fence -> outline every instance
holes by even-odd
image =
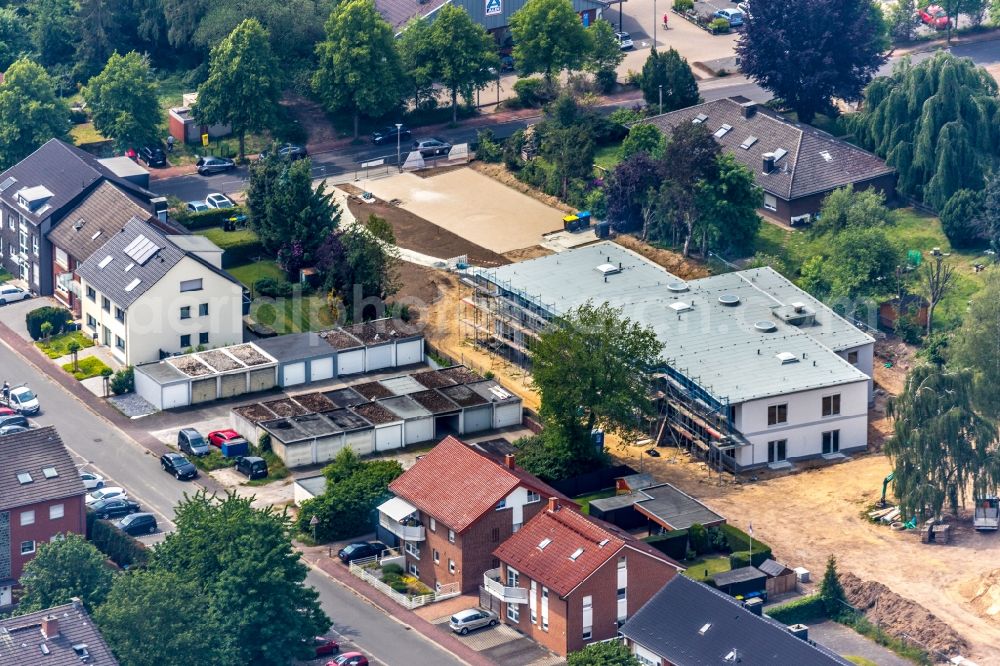
[[[571,497],[596,492],[614,486],[615,479],[637,473],[634,469],[626,465],[619,465],[613,467],[605,468],[565,479],[553,481],[550,485],[561,492]]]
[[[397,603],[410,610],[441,600],[460,595],[459,583],[451,583],[439,586],[439,591],[421,595],[409,595],[398,592],[369,571],[379,566],[379,561],[377,557],[373,556],[352,561],[349,567],[350,572],[390,598]]]

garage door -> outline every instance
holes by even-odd
[[[401,342],[396,343],[396,365],[401,366],[419,363],[423,363],[423,339]]]
[[[286,446],[285,451],[286,454],[285,463],[288,468],[304,466],[312,464],[312,442],[305,442],[303,443],[298,443]]]
[[[370,372],[376,370],[392,367],[393,363],[393,344],[387,344],[375,347],[367,347],[365,351],[365,365],[366,371]]]
[[[407,445],[432,440],[434,437],[434,417],[423,418],[408,420],[404,423],[404,430],[405,442]]]
[[[374,442],[374,430],[371,428],[362,430],[346,433],[345,438],[345,446],[349,446],[353,451],[359,455],[365,455],[373,452]]]
[[[315,463],[325,463],[333,459],[333,458],[343,446],[343,434],[339,435],[323,437],[316,440],[313,458]]]
[[[283,366],[282,373],[282,386],[287,387],[305,383],[305,361],[300,362],[292,363]]]
[[[341,376],[361,373],[364,372],[364,360],[365,356],[364,349],[358,349],[345,352],[339,352],[337,356],[337,375]]]
[[[462,433],[472,433],[490,429],[492,426],[492,405],[485,405],[487,406],[471,409],[466,409],[463,414]]]
[[[313,382],[332,379],[334,376],[334,357],[325,358],[312,360],[310,363],[310,380]]]
[[[401,448],[403,445],[403,423],[398,424],[375,429],[375,450],[378,451]]]
[[[162,398],[163,402],[162,409],[168,409],[187,406],[189,405],[188,388],[188,382],[177,384],[162,387]]]
[[[494,428],[503,428],[513,426],[520,425],[522,421],[522,407],[520,403],[511,403],[509,404],[495,405],[494,416]]]

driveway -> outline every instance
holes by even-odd
[[[526,666],[554,666],[565,663],[563,659],[553,654],[514,629],[502,623],[495,626],[479,629],[464,636],[455,634],[448,627],[450,615],[431,620],[438,630],[454,635],[463,643],[497,664],[518,664]]]
[[[819,644],[843,656],[859,656],[867,658],[880,666],[912,666],[912,662],[897,655],[893,652],[843,625],[830,620],[809,625],[809,638]]]

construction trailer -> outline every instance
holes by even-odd
[[[985,498],[977,498],[975,502],[975,508],[973,522],[975,529],[979,531],[996,531],[1000,525],[1000,498],[994,497],[987,497]]]

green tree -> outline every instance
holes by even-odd
[[[647,123],[640,123],[632,126],[622,144],[622,159],[627,158],[640,152],[644,152],[651,157],[658,159],[662,158],[666,143],[666,139],[662,131],[655,125]]]
[[[25,30],[23,19],[10,7],[0,8],[0,71],[4,71],[19,58],[29,53],[32,47],[31,32]]]
[[[916,34],[917,22],[913,20],[917,10],[917,0],[898,0],[892,6],[886,17],[886,21],[890,38],[895,42],[905,42],[912,41]]]
[[[828,617],[835,618],[840,616],[849,609],[845,592],[838,576],[836,558],[830,554],[820,587],[819,594]]]
[[[317,45],[318,67],[312,79],[313,88],[321,101],[329,111],[351,113],[354,123],[354,138],[359,136],[359,115],[378,117],[393,109],[399,104],[406,82],[391,26],[380,15],[373,0],[348,0],[337,5],[325,25],[326,39]]]
[[[398,41],[401,66],[405,76],[407,85],[413,93],[414,107],[419,109],[423,98],[433,101],[433,94],[435,55],[432,39],[432,28],[430,22],[421,17],[412,20],[406,25]]]
[[[20,580],[25,592],[17,609],[20,614],[42,610],[53,606],[67,603],[74,597],[80,598],[88,608],[94,608],[103,602],[112,585],[113,572],[106,563],[103,555],[81,535],[69,533],[65,538],[50,542],[40,542],[35,557],[26,564]]]
[[[941,208],[955,192],[961,189],[982,190],[985,175],[1000,167],[1000,99],[996,82],[985,69],[975,66],[971,59],[953,57],[944,51],[914,66],[906,58],[895,67],[891,76],[876,78],[866,89],[861,112],[848,116],[848,125],[862,146],[876,153],[899,172],[898,187],[903,192],[921,199],[930,206]]]
[[[339,224],[340,209],[322,182],[314,188],[312,184],[311,161],[307,159],[290,162],[272,150],[267,157],[250,164],[247,206],[250,227],[255,231],[266,249],[277,257],[279,262],[293,279],[301,267],[312,265],[316,258],[316,251]]]
[[[813,222],[811,230],[814,235],[836,234],[848,228],[872,228],[890,226],[895,222],[895,214],[885,206],[885,194],[870,188],[855,192],[853,185],[849,184],[833,191],[824,198],[818,218]]]
[[[51,138],[65,139],[69,128],[69,110],[65,102],[57,97],[53,81],[41,66],[23,57],[6,70],[4,82],[0,86],[0,169],[6,169],[23,159]]]
[[[210,57],[208,79],[198,88],[198,100],[193,109],[195,117],[200,124],[229,124],[239,139],[239,158],[245,157],[245,137],[248,132],[257,132],[270,127],[281,91],[280,69],[270,47],[267,32],[256,19],[247,19],[241,23],[213,49]]]
[[[720,153],[717,158],[718,176],[715,181],[704,181],[699,188],[699,228],[696,233],[700,232],[702,256],[707,257],[710,248],[745,256],[751,254],[762,221],[757,211],[763,196],[763,190],[755,183],[754,174],[730,153]]]
[[[973,373],[969,370],[954,370],[925,363],[912,369],[906,380],[904,391],[888,403],[887,412],[893,423],[893,436],[885,443],[885,451],[893,465],[895,494],[904,517],[921,516],[928,512],[938,517],[946,504],[954,515],[964,503],[970,489],[975,497],[995,496],[1000,480],[1000,457],[997,453],[997,426],[973,407]]]
[[[701,100],[697,82],[687,61],[672,47],[662,54],[653,49],[644,64],[640,78],[640,87],[647,104],[659,112],[660,96],[662,91],[662,109],[664,113],[698,104]]]
[[[541,155],[552,164],[560,180],[560,197],[565,200],[568,194],[569,182],[573,179],[589,177],[593,171],[593,160],[596,149],[590,129],[583,125],[570,125],[568,126],[554,126],[546,129],[542,137],[541,146]]]
[[[610,22],[603,20],[597,20],[585,29],[589,44],[584,64],[585,69],[593,73],[601,86],[602,91],[607,92],[613,87],[616,77],[616,69],[626,56],[621,49],[619,41]]]
[[[290,540],[291,522],[286,513],[278,513],[271,507],[255,510],[252,499],[229,493],[222,499],[200,493],[182,500],[175,510],[176,529],[154,551],[154,568],[165,570],[200,587],[209,598],[212,616],[218,618],[222,633],[232,641],[232,653],[236,663],[284,663],[292,656],[309,656],[308,639],[327,630],[331,621],[321,609],[316,590],[304,584],[308,569],[301,561],[301,554],[293,548]]]
[[[256,19],[267,32],[272,52],[280,55],[282,65],[287,69],[311,65],[311,56],[314,45],[322,38],[322,24],[333,4],[324,0],[286,0],[280,3],[269,0],[241,0],[241,2],[210,2],[190,39],[199,51],[206,50],[226,37],[245,19]],[[198,0],[193,0],[197,10]]]
[[[974,190],[962,189],[954,193],[948,200],[942,209],[940,215],[942,229],[952,246],[956,248],[965,248],[974,246],[983,242],[986,229],[983,218],[983,192]]]
[[[467,101],[472,99],[475,91],[483,88],[495,78],[489,69],[500,66],[495,41],[482,26],[473,21],[465,9],[453,4],[446,4],[436,13],[429,35],[433,57],[433,75],[450,93],[452,108],[452,122],[457,122],[458,94],[462,95]]]
[[[514,56],[519,72],[524,74],[543,73],[548,84],[552,82],[553,75],[565,69],[577,70],[585,61],[590,41],[578,15],[569,0],[529,0],[510,18],[510,28],[514,43]]]
[[[1000,271],[994,269],[986,273],[984,288],[972,298],[969,308],[960,328],[949,343],[951,361],[955,367],[968,369],[973,376],[975,404],[982,413],[995,415],[1000,414],[1000,384],[997,380],[1000,375]]]
[[[621,641],[611,641],[591,644],[578,651],[571,653],[567,656],[567,666],[640,666],[640,662]]]
[[[834,237],[830,244],[830,254],[824,266],[830,285],[830,295],[835,298],[858,299],[875,296],[889,291],[884,280],[893,275],[902,258],[901,250],[892,243],[882,228],[849,228]]]
[[[666,147],[663,160],[666,178],[659,192],[659,215],[649,233],[654,239],[676,241],[679,234],[683,239],[683,255],[687,257],[703,212],[702,192],[706,186],[718,180],[720,147],[705,124],[684,123],[675,129]]]
[[[377,316],[386,299],[398,290],[398,253],[391,227],[381,218],[371,215],[365,224],[355,224],[345,230],[329,235],[316,252],[316,267],[324,277],[324,288],[339,297],[351,319],[356,322],[371,317],[365,314],[365,306],[369,304],[375,307]],[[370,302],[371,297],[377,299],[378,305]]]
[[[125,55],[113,54],[102,72],[90,80],[82,92],[91,112],[95,128],[105,136],[114,139],[120,148],[139,146],[159,142],[159,128],[163,115],[159,105],[158,88],[152,73],[148,57],[133,51]]]
[[[934,314],[937,306],[942,300],[955,286],[955,266],[942,255],[939,254],[924,262],[919,271],[919,278],[922,291],[928,302],[926,333],[928,337],[933,335]]]
[[[74,58],[74,75],[77,80],[85,80],[100,70],[115,51],[120,33],[119,18],[127,12],[120,0],[79,0],[76,24],[76,48]]]
[[[234,657],[235,647],[223,629],[211,600],[201,585],[172,572],[155,569],[138,569],[116,577],[105,602],[94,612],[94,619],[119,661],[130,666],[161,666],[164,662],[180,664],[211,664],[221,666],[238,666]],[[149,649],[155,643],[157,650]]]
[[[75,45],[77,41],[77,22],[75,16],[75,3],[71,0],[29,0],[25,6],[30,16],[29,29],[31,40],[39,63],[46,67],[72,62]]]
[[[981,194],[980,218],[983,229],[982,234],[989,243],[991,248],[994,252],[994,261],[1000,261],[1000,174],[995,174],[988,178],[984,189]]]

